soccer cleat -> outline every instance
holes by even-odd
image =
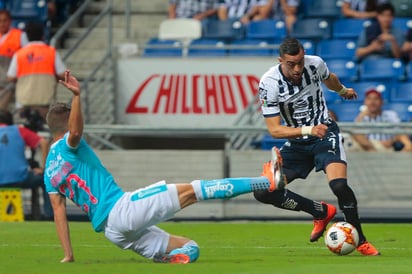
[[[286,184],[286,180],[283,173],[282,166],[282,158],[280,152],[277,147],[273,147],[272,150],[272,158],[270,162],[264,163],[263,168],[262,176],[264,176],[268,178],[270,182],[270,184],[269,191],[272,192],[277,189],[282,189],[284,188]]]
[[[359,252],[363,255],[368,256],[374,256],[381,255],[381,254],[373,245],[366,241],[365,242],[358,246],[357,248],[358,252]]]
[[[160,258],[154,258],[154,262],[158,263],[162,263],[179,264],[187,264],[190,262],[190,258],[188,255],[184,254],[172,254],[174,255],[170,255],[164,256]]]
[[[314,227],[311,233],[310,238],[310,242],[314,242],[318,240],[323,234],[328,224],[334,217],[336,213],[336,207],[330,204],[326,204],[325,202],[321,202],[322,205],[326,205],[327,210],[326,217],[322,219],[314,219]]]

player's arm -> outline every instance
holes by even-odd
[[[296,128],[285,126],[281,124],[281,116],[276,116],[274,117],[266,117],[265,120],[269,134],[273,137],[282,139],[284,138],[288,139],[289,138],[296,138],[304,136],[315,136],[319,138],[323,138],[326,134],[328,126],[322,124],[314,126],[305,126],[300,128]]]
[[[340,81],[337,75],[336,74],[331,72],[328,78],[324,80],[324,83],[328,89],[332,90],[338,93],[342,98],[352,100],[350,99],[355,99],[357,98],[357,94],[354,89],[350,88],[346,88]]]
[[[68,137],[68,144],[72,147],[77,147],[80,142],[83,132],[84,123],[83,120],[83,116],[81,108],[80,89],[80,85],[76,78],[70,74],[70,70],[65,70],[65,77],[64,81],[58,81],[63,85],[72,92],[73,96],[72,98],[71,109],[69,118],[68,123],[68,128],[70,133]]]
[[[59,262],[74,262],[74,257],[72,248],[71,243],[69,227],[66,212],[66,198],[58,193],[51,193],[49,195],[54,214],[54,220],[58,237],[62,246],[64,253],[64,258]]]

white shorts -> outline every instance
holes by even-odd
[[[111,211],[108,217],[106,225],[104,229],[105,236],[112,242],[123,249],[130,249],[143,256],[150,259],[154,257],[165,253],[169,240],[170,234],[155,226],[157,224],[173,217],[175,213],[181,209],[178,198],[176,186],[173,184],[167,185],[164,180],[159,182],[137,190],[133,192],[127,192],[120,198]]]

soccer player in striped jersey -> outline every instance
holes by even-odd
[[[367,241],[362,229],[358,214],[357,201],[354,193],[347,183],[347,166],[342,137],[337,123],[330,118],[321,85],[322,81],[331,90],[335,91],[343,98],[348,100],[357,98],[356,91],[341,84],[337,75],[329,71],[325,62],[318,56],[305,55],[304,49],[300,41],[294,38],[287,38],[280,44],[280,51],[279,64],[272,67],[262,76],[259,85],[259,93],[262,111],[269,133],[275,138],[287,138],[288,140],[280,150],[273,148],[273,153],[277,161],[277,167],[282,167],[285,180],[287,185],[297,178],[306,178],[313,169],[325,172],[332,192],[336,195],[340,209],[342,210],[346,220],[357,228],[360,238],[359,245],[357,249],[362,255],[380,255],[379,251]],[[258,191],[254,193],[256,199],[263,203],[270,204],[283,209],[306,212],[312,215],[314,219],[314,227],[310,236],[310,242],[317,241],[323,234],[328,224],[334,217],[337,209],[331,204],[312,200],[291,191],[286,188],[278,188],[275,192]]]

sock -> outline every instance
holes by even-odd
[[[197,260],[199,256],[199,252],[200,250],[198,245],[195,241],[191,240],[182,247],[181,248],[177,248],[171,251],[168,255],[183,254],[188,255],[190,259],[190,262],[193,262]]]
[[[329,185],[333,192],[337,197],[339,206],[343,213],[345,217],[345,221],[353,225],[357,229],[359,236],[359,244],[360,244],[366,241],[366,237],[363,233],[358,213],[357,205],[357,201],[354,193],[352,189],[348,186],[346,178],[340,178],[329,181]]]
[[[196,180],[191,183],[194,189],[195,194],[198,201],[202,200],[215,199],[225,199],[235,197],[242,194],[249,193],[256,190],[261,190],[265,189],[267,190],[270,186],[270,182],[266,177],[262,176],[263,177],[245,178],[229,178],[214,180]]]
[[[320,218],[325,215],[325,210],[321,203],[316,201],[311,200],[291,191],[287,189],[280,190],[276,190],[272,192],[264,191],[258,191],[254,192],[255,198],[259,201],[266,204],[271,204],[279,208],[295,211],[302,211],[306,212],[310,214],[315,218]]]

